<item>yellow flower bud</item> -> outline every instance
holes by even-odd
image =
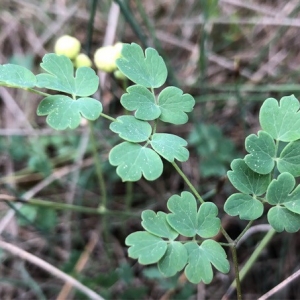
[[[114,71],[114,77],[117,79],[122,80],[126,79],[126,77],[121,71],[117,69],[117,70]]]
[[[83,53],[81,53],[77,55],[74,61],[74,64],[76,68],[83,67],[90,67],[92,66],[92,62],[89,57],[85,54]]]
[[[71,59],[75,59],[75,57],[79,54],[81,46],[79,40],[73,37],[68,35],[63,35],[65,36],[61,36],[56,42],[54,48],[55,53],[59,55],[64,55]]]
[[[113,46],[107,46],[99,48],[95,53],[94,57],[94,61],[97,68],[100,70],[107,72],[112,72],[117,69],[116,60],[121,56],[122,44],[123,43],[118,43]]]

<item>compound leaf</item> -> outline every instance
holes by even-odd
[[[110,152],[109,157],[110,164],[117,167],[117,174],[121,177],[123,181],[137,181],[143,176],[148,180],[154,180],[158,178],[162,173],[163,169],[163,164],[161,159],[157,153],[151,149],[142,146],[138,144],[128,142],[124,142],[112,148]]]
[[[239,219],[248,220],[253,220],[257,219],[263,214],[263,210],[264,208],[262,203],[258,200],[249,195],[240,193],[236,193],[232,195],[226,200],[224,207],[225,212],[229,215],[233,216],[237,216],[237,215],[241,218]]]
[[[155,263],[161,259],[165,253],[167,249],[167,242],[158,237],[151,234],[147,232],[142,231],[138,231],[131,234],[126,238],[125,243],[128,246],[130,246],[128,250],[129,257],[136,259],[138,259],[139,263],[145,265]]]
[[[161,113],[161,110],[155,102],[154,95],[146,88],[139,85],[135,85],[127,88],[127,93],[122,95],[121,99],[121,103],[123,107],[130,111],[136,110],[135,115],[136,118],[147,121],[150,120],[154,120],[158,118]]]
[[[262,195],[267,189],[270,181],[270,177],[268,174],[266,175],[259,174],[250,169],[247,165],[243,159],[236,159],[232,161],[231,166],[232,171],[227,172],[229,179],[235,188],[241,192],[246,194],[250,194],[258,196]]]
[[[189,155],[189,151],[185,148],[183,148],[187,146],[187,142],[183,139],[182,138],[172,134],[162,133],[155,133],[152,137],[150,143],[154,150],[167,160],[173,163],[175,159],[182,162],[188,160]]]
[[[259,118],[262,129],[268,133],[276,140],[287,142],[296,141],[294,140],[300,139],[300,119],[299,102],[294,95],[282,97],[279,103],[276,99],[272,98],[268,98],[263,104],[260,110]]]
[[[163,59],[154,48],[147,48],[144,55],[142,48],[138,45],[134,43],[130,44],[123,44],[122,51],[122,56],[118,59],[116,63],[121,72],[131,80],[135,83],[143,86],[149,88],[157,88],[161,86],[165,83],[167,76],[167,69]]]
[[[3,64],[5,65],[0,65],[0,85],[7,85],[11,87],[24,88],[31,88],[36,86],[36,77],[31,71],[26,68],[22,66],[11,64]]]
[[[296,232],[300,229],[300,215],[292,212],[286,208],[279,206],[274,206],[276,207],[272,207],[268,212],[268,216],[267,214],[268,221],[273,228],[278,232],[282,232],[284,230],[291,233]]]
[[[166,219],[167,214],[163,212],[158,212],[156,215],[155,212],[151,210],[144,210],[142,214],[142,223],[143,228],[152,234],[163,238],[167,238],[173,240],[177,238],[178,234],[178,233],[172,229]]]
[[[209,284],[213,278],[213,274],[212,265],[218,270],[223,273],[228,273],[230,268],[229,262],[228,262],[226,254],[223,248],[216,242],[212,240],[205,240],[200,246],[194,242],[190,242],[184,245],[188,252],[188,263],[185,269],[185,274],[188,280],[193,283],[197,284],[202,281],[206,284]]]
[[[268,133],[263,131],[259,131],[257,136],[254,134],[249,135],[246,139],[245,143],[246,149],[250,154],[246,155],[244,159],[247,165],[255,172],[261,174],[267,174],[271,172],[275,165],[274,156],[275,158],[275,144],[274,140]]]
[[[46,119],[47,123],[53,128],[59,130],[65,129],[69,127],[73,129],[79,126],[82,117],[83,117],[89,120],[96,120],[100,115],[102,111],[102,107],[101,103],[97,100],[92,98],[81,98],[74,100],[68,96],[60,95],[53,95],[45,98],[41,101],[37,109],[37,114],[40,116],[48,115]]]
[[[295,178],[289,173],[285,172],[280,174],[277,179],[273,179],[269,186],[267,191],[266,198],[269,203],[273,205],[277,205],[282,204],[288,209],[293,212],[300,214],[300,184],[294,190],[295,184]]]
[[[182,192],[181,197],[177,195],[170,197],[167,204],[168,208],[172,213],[167,215],[167,220],[170,225],[178,232],[182,235],[189,237],[193,237],[197,234],[204,238],[211,237],[215,235],[219,232],[220,226],[220,219],[216,217],[218,213],[217,207],[212,203],[202,203],[197,213],[197,203],[195,197],[191,193],[187,192]]]
[[[74,69],[73,64],[70,59],[63,55],[59,56],[55,54],[51,53],[45,55],[41,64],[42,68],[50,74],[43,73],[36,76],[37,80],[37,86],[41,88],[46,88],[63,92],[71,94],[75,96],[84,97],[94,94],[97,91],[99,83],[99,78],[96,74],[94,70],[88,67],[81,67],[76,70],[76,75],[74,79]]]
[[[195,104],[195,100],[191,95],[182,93],[184,92],[180,89],[175,87],[168,87],[161,91],[158,97],[158,102],[161,112],[160,119],[165,122],[168,122],[174,124],[184,124],[188,121],[188,117],[186,113],[192,111]]]
[[[136,119],[134,116],[122,116],[118,117],[116,121],[115,121],[110,124],[110,128],[113,132],[118,133],[121,138],[130,142],[143,142],[147,140],[151,134],[152,129],[150,124],[147,122]]]
[[[158,267],[160,271],[164,276],[168,277],[173,276],[184,268],[187,262],[188,257],[186,248],[185,247],[181,242],[173,241],[168,244],[167,249],[163,257],[159,260],[158,265]]]
[[[282,173],[285,172],[291,173],[292,175],[296,177],[300,176],[300,140],[298,140],[288,144],[282,151],[280,154],[280,157],[277,163],[278,170]]]

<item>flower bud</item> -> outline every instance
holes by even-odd
[[[117,69],[118,70],[113,71],[115,72],[113,73],[115,78],[121,80],[125,80],[126,78],[126,77],[121,71]]]
[[[64,55],[69,58],[71,59],[75,59],[78,54],[79,54],[81,46],[79,40],[73,37],[68,35],[63,35],[65,36],[61,36],[56,42],[54,48],[55,53],[59,55]]]
[[[90,67],[92,66],[92,62],[89,57],[85,54],[83,53],[81,53],[77,55],[74,61],[74,64],[76,68],[83,67]]]
[[[112,72],[117,69],[116,60],[121,56],[122,44],[123,43],[118,43],[113,46],[105,46],[100,48],[95,52],[94,59],[95,64],[98,69],[107,72]]]

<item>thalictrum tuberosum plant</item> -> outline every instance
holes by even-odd
[[[114,166],[122,181],[138,181],[142,176],[149,181],[158,179],[163,172],[163,160],[169,162],[185,181],[191,191],[182,191],[180,195],[173,195],[167,201],[168,212],[145,210],[141,214],[143,231],[134,232],[127,237],[125,242],[128,247],[129,257],[136,259],[142,264],[157,264],[160,271],[164,276],[172,276],[183,270],[188,280],[195,284],[203,281],[206,285],[213,280],[213,267],[223,273],[229,273],[230,265],[223,245],[212,239],[221,231],[227,240],[232,252],[236,274],[238,298],[241,299],[237,260],[235,248],[238,241],[255,220],[263,216],[264,209],[268,207],[267,220],[277,233],[282,231],[295,232],[300,229],[300,185],[296,186],[296,177],[300,176],[300,121],[299,102],[293,95],[284,97],[279,102],[272,98],[266,99],[260,110],[259,117],[261,129],[258,133],[249,135],[245,141],[245,147],[249,154],[242,159],[234,159],[227,177],[238,192],[228,197],[223,210],[228,214],[250,222],[242,233],[236,240],[232,240],[221,225],[217,206],[212,202],[205,202],[181,169],[177,162],[187,161],[189,157],[186,140],[176,135],[158,131],[160,121],[177,125],[185,124],[188,120],[187,114],[193,110],[195,102],[192,96],[173,86],[162,88],[167,78],[167,68],[162,58],[155,49],[147,48],[145,52],[135,43],[123,45],[121,57],[117,61],[118,69],[134,83],[121,98],[121,105],[131,113],[114,118],[103,113],[101,102],[91,97],[98,90],[99,78],[90,67],[79,67],[74,74],[74,66],[68,57],[51,54],[45,55],[41,64],[44,73],[36,75],[24,67],[10,64],[0,66],[0,86],[25,89],[44,96],[37,109],[37,115],[47,116],[46,121],[53,128],[59,130],[79,127],[82,118],[93,121],[100,117],[105,117],[111,121],[110,130],[119,135],[121,142],[112,148],[109,154],[109,162]],[[54,94],[43,93],[40,89],[54,90]]]

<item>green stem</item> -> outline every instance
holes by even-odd
[[[147,40],[144,34],[141,29],[140,25],[139,25],[134,16],[127,5],[124,3],[127,1],[115,0],[114,0],[119,6],[122,13],[124,17],[129,24],[133,31],[140,40],[144,49],[145,48],[147,47]]]
[[[234,245],[230,247],[232,254],[233,261],[235,272],[235,278],[237,294],[237,298],[238,300],[242,300],[242,296],[241,285],[240,279],[239,266],[237,257],[236,246]]]
[[[51,94],[45,93],[38,90],[37,90],[30,88],[25,88],[24,90],[34,93],[39,95],[47,97],[52,95]]]
[[[94,30],[94,22],[97,6],[98,0],[92,0],[90,6],[91,4],[90,11],[90,15],[88,23],[87,41],[86,44],[86,52],[88,56],[90,56],[93,32]]]
[[[189,180],[187,177],[175,162],[176,161],[172,162],[171,163],[176,170],[183,179],[200,202],[203,203],[205,202],[197,191],[193,185]]]
[[[234,241],[236,245],[237,245],[240,240],[247,231],[251,226],[253,223],[253,221],[254,220],[250,221],[241,233],[235,240],[236,241]]]
[[[107,210],[106,209],[107,203],[107,194],[106,187],[103,175],[101,164],[98,153],[97,144],[95,138],[94,124],[91,122],[89,122],[90,130],[90,136],[92,145],[92,149],[96,168],[96,173],[98,178],[98,182],[100,190],[101,197],[99,203],[98,210],[103,211]]]
[[[100,116],[105,118],[113,122],[116,121],[117,121],[117,119],[109,116],[110,115],[103,114],[105,113],[101,113]]]
[[[94,208],[79,206],[80,205],[75,205],[63,203],[60,203],[44,200],[33,198],[28,200],[24,200],[21,198],[14,198],[9,197],[9,199],[6,199],[5,195],[0,195],[0,201],[15,202],[19,202],[28,205],[40,207],[43,207],[55,210],[62,210],[78,212],[89,214],[104,215],[116,215],[116,214],[130,217],[140,217],[140,214],[130,213],[132,212],[116,211],[108,210],[108,209],[100,211]]]
[[[240,281],[242,281],[255,262],[256,261],[263,250],[271,240],[275,234],[276,232],[272,227],[264,237],[261,242],[252,254],[246,263],[243,267],[240,272]],[[229,297],[236,288],[237,288],[237,283],[235,279],[235,282],[234,280],[230,286],[230,287],[226,293],[225,297],[222,298],[224,299],[229,299]]]

